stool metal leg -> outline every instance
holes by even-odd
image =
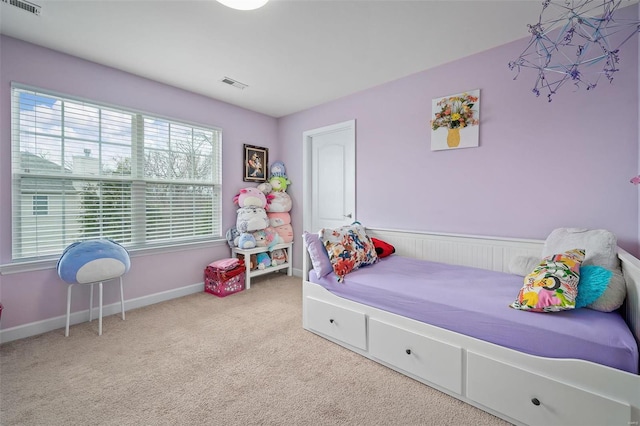
[[[91,283],[90,286],[90,298],[89,317],[89,322],[93,321],[92,320],[93,302],[93,296],[94,292],[93,283]]]
[[[69,335],[70,313],[71,297],[71,292],[73,285],[74,284],[70,284],[68,285],[67,296],[67,305],[66,322],[65,333],[65,337],[68,337]]]
[[[101,337],[102,333],[102,324],[103,304],[103,284],[101,281],[99,284],[99,333],[98,333]]]
[[[119,277],[120,283],[120,294],[121,304],[122,320],[125,320],[125,311],[124,304],[123,289],[123,285],[122,276]]]

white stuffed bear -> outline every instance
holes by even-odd
[[[257,207],[244,207],[237,210],[237,217],[236,228],[240,233],[251,232],[267,228],[269,225],[269,221],[265,209]]]

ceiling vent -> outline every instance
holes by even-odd
[[[244,89],[249,86],[245,84],[235,80],[228,77],[225,77],[220,81],[224,83],[240,89]]]
[[[39,16],[41,11],[41,7],[33,3],[23,0],[2,0],[2,2],[16,7],[33,14]]]

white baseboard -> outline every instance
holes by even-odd
[[[61,328],[64,328],[66,324],[66,315],[52,318],[18,326],[7,329],[0,330],[0,343],[4,343],[44,333]],[[204,284],[203,282],[182,287],[133,299],[125,300],[125,312],[134,309],[204,291]],[[73,312],[70,316],[70,324],[73,325],[89,321],[89,309],[83,311]],[[112,304],[103,306],[103,317],[120,313],[120,301]],[[94,319],[97,319],[97,308],[94,308]]]

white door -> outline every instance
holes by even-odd
[[[321,228],[332,228],[350,224],[356,220],[355,203],[355,120],[345,122],[304,132],[303,137],[303,155],[304,159],[303,182],[304,191],[303,198],[304,207],[303,222],[304,230],[311,232],[316,232]]]

